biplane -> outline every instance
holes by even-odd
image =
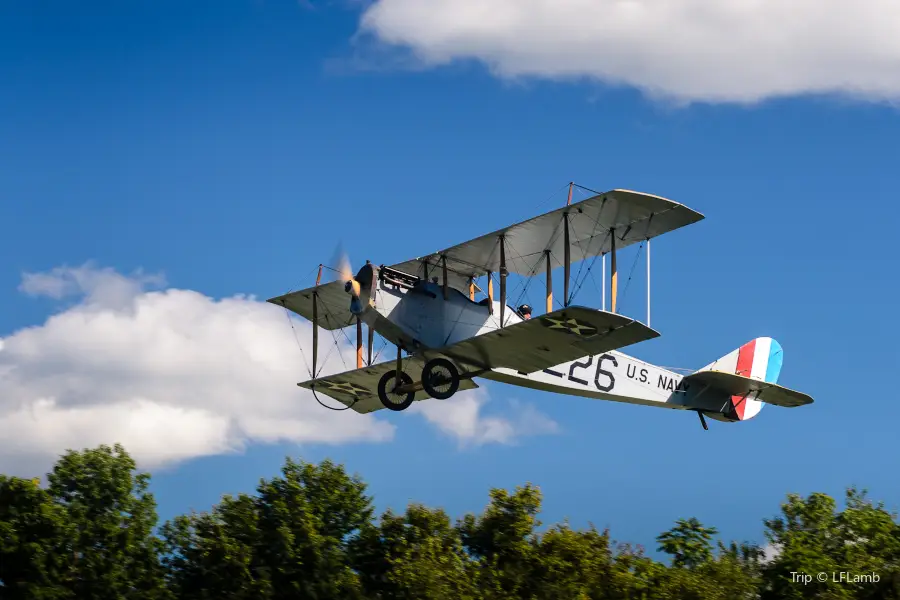
[[[321,284],[322,266],[315,286],[267,300],[312,322],[313,350],[311,379],[297,385],[330,397],[361,414],[383,409],[402,412],[418,400],[449,400],[457,391],[477,388],[476,378],[562,394],[696,412],[704,429],[709,429],[705,417],[726,422],[745,421],[757,415],[766,403],[790,408],[813,403],[811,396],[777,385],[784,355],[780,344],[769,337],[757,337],[694,373],[682,374],[623,354],[619,350],[661,335],[649,326],[649,242],[653,238],[702,220],[705,216],[681,204],[655,195],[616,189],[572,203],[572,183],[566,205],[530,219],[419,258],[388,266],[367,262],[355,274],[346,266],[340,279]],[[647,244],[647,324],[617,312],[617,252],[635,243]],[[334,330],[356,325],[357,369],[320,377],[317,369],[319,329]],[[603,258],[603,309],[569,303],[572,264],[599,257]],[[530,306],[507,306],[507,277],[512,273],[532,279],[542,271],[546,281],[545,313],[534,317]],[[372,364],[372,343],[374,332],[396,347],[396,358]],[[563,303],[553,306],[553,271],[563,269]],[[610,260],[610,310],[606,310],[606,258]],[[368,328],[368,361],[363,361],[362,324]],[[475,283],[482,276],[487,278],[486,292]],[[495,277],[499,284],[499,299],[493,294]]]

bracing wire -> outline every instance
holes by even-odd
[[[622,302],[624,303],[625,298],[636,267],[642,251],[644,246],[644,242],[641,242],[632,265],[629,275],[628,279],[624,287],[622,295]]]
[[[558,188],[549,196],[544,200],[537,205],[537,207],[543,206],[545,204],[555,196],[561,191],[570,185],[569,181]],[[575,187],[578,187],[577,184],[574,184]]]
[[[292,319],[287,308],[283,305],[286,317],[292,330],[296,342],[307,370],[312,380],[316,380],[317,374],[312,372],[311,366],[305,355]],[[353,403],[342,408],[335,408],[323,403],[318,397],[315,388],[314,382],[310,388],[314,397],[319,404],[327,409],[335,411],[341,411],[349,409],[353,407],[358,399],[354,397]],[[323,362],[323,366],[330,355],[330,351]],[[335,345],[337,345],[337,341],[335,337]]]
[[[603,193],[581,185],[576,183],[574,186],[580,189],[591,193],[595,195],[599,195]]]
[[[576,276],[576,282],[577,286],[571,293],[567,303],[571,303],[574,298],[583,286],[588,277],[590,275],[596,286],[596,280],[593,279],[592,270],[597,260],[602,255],[597,254],[592,259],[583,278],[579,282]],[[607,240],[611,233],[607,231]],[[604,246],[606,242],[604,239]]]
[[[597,229],[600,224],[598,219],[594,219],[595,224],[590,236],[587,238],[589,243],[594,238],[597,233]],[[584,280],[583,279],[576,289],[572,292],[567,300],[570,304],[575,295],[581,288],[583,286]],[[579,269],[575,277],[575,282],[578,283],[579,278],[584,267],[585,261],[582,260],[579,265]],[[595,255],[589,266],[586,274],[585,275],[585,280],[593,267],[594,263],[599,255]],[[583,256],[586,253],[584,248],[581,245],[581,241],[576,241],[576,245],[581,251]],[[609,235],[608,233],[607,238],[608,240]],[[604,240],[605,245],[606,240]]]
[[[309,272],[305,275],[304,279],[308,279],[311,275],[313,273],[320,267],[318,266],[325,266],[323,265],[318,265],[315,267]],[[287,291],[286,294],[290,294],[296,288],[292,288]]]
[[[286,317],[292,330],[294,337],[299,349],[305,365],[309,374],[310,374],[311,379],[315,379],[315,374],[313,374],[310,365],[305,356],[305,352],[304,352],[297,333],[293,323],[293,319],[291,318],[289,310],[285,307],[284,308]]]

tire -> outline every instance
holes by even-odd
[[[452,362],[443,358],[438,358],[427,362],[422,372],[422,382],[424,390],[433,398],[441,400],[445,400],[453,396],[459,388],[460,384],[460,378],[458,370]]]
[[[378,396],[384,407],[393,411],[402,411],[408,408],[413,402],[415,395],[414,390],[400,395],[392,393],[396,386],[397,371],[389,371],[380,378],[378,385]],[[401,385],[407,385],[413,383],[411,377],[401,370],[399,374]]]

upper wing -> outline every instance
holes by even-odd
[[[396,360],[389,360],[377,364],[300,383],[297,385],[311,390],[315,385],[315,392],[327,395],[350,407],[355,411],[361,413],[368,413],[384,408],[378,397],[377,389],[378,383],[383,374],[396,368]],[[410,374],[414,381],[419,381],[424,361],[417,357],[406,357],[402,359],[403,371]],[[467,390],[479,387],[472,379],[462,379],[458,390]],[[416,401],[430,398],[425,391],[421,390],[416,392],[414,397]]]
[[[313,322],[313,292],[318,295],[316,320],[320,326],[327,330],[339,329],[354,324],[354,316],[350,311],[350,296],[344,291],[344,282],[336,281],[269,299],[268,302],[284,307]]]
[[[612,190],[437,252],[397,264],[390,267],[419,277],[442,276],[442,257],[446,258],[448,286],[465,291],[471,278],[500,270],[499,236],[505,239],[507,268],[509,272],[530,277],[539,269],[548,251],[560,261],[565,252],[564,214],[568,214],[570,261],[575,262],[601,255],[611,250],[611,229],[615,232],[617,250],[704,219],[703,215],[678,203],[658,196],[625,190]],[[333,282],[267,300],[312,320],[312,292],[319,293],[318,325],[326,329],[338,329],[352,324],[353,317],[349,310],[349,298],[344,292],[342,282]]]
[[[621,315],[583,307],[576,306],[566,308],[467,339],[446,347],[428,350],[426,354],[441,354],[464,364],[486,369],[499,368],[509,368],[525,373],[530,373],[583,357],[623,347],[659,336],[658,332],[635,320]]]
[[[813,403],[813,399],[809,395],[789,389],[779,385],[731,373],[719,371],[701,371],[684,377],[683,382],[696,382],[709,385],[732,395],[745,396],[753,392],[758,392],[756,399],[766,403],[784,407],[795,407]]]
[[[569,214],[570,251],[571,261],[576,262],[611,251],[610,229],[615,229],[617,250],[704,219],[703,215],[678,203],[658,196],[625,190],[612,190],[434,253],[397,264],[392,267],[421,277],[427,269],[429,276],[441,274],[441,257],[445,255],[448,269],[448,284],[463,290],[470,277],[481,277],[487,272],[499,272],[500,264],[498,239],[501,235],[505,238],[507,267],[509,272],[532,277],[548,250],[561,261],[564,253],[563,214]]]

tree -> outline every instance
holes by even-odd
[[[226,596],[235,598],[350,599],[361,597],[359,578],[350,565],[348,552],[353,539],[366,526],[372,515],[371,500],[365,493],[365,484],[357,477],[349,477],[342,467],[328,461],[315,465],[287,459],[280,477],[260,481],[254,497],[243,495],[236,498],[226,498],[209,513],[181,517],[167,523],[162,530],[166,545],[165,563],[168,567],[171,586],[181,598],[204,599]]]
[[[673,566],[693,568],[707,561],[712,557],[711,544],[712,536],[719,532],[714,528],[706,528],[695,518],[676,520],[676,526],[658,537],[659,550],[673,556]]]
[[[485,598],[499,597],[503,598],[516,597],[524,592],[531,580],[530,571],[534,563],[536,544],[535,530],[540,524],[537,517],[541,504],[541,495],[539,489],[531,485],[517,488],[512,494],[499,488],[490,491],[491,502],[481,516],[467,515],[457,524],[464,546],[478,563],[477,584]]]
[[[155,499],[147,490],[150,478],[146,473],[136,473],[136,463],[119,444],[112,447],[106,446],[80,451],[69,451],[60,458],[49,475],[48,493],[65,511],[72,532],[68,548],[74,559],[66,583],[79,599],[153,599],[166,597],[163,573],[158,557],[161,541],[152,534],[157,521]]]
[[[450,598],[465,600],[478,597],[473,579],[474,566],[465,553],[459,533],[444,510],[427,508],[419,504],[411,504],[403,515],[395,515],[390,509],[383,514],[377,526],[371,524],[365,527],[353,545],[353,562],[360,575],[367,597],[376,598],[439,600]]]
[[[608,531],[573,528],[566,522],[538,533],[541,492],[531,484],[511,491],[491,489],[489,504],[480,515],[468,514],[454,524],[446,512],[411,503],[402,514],[386,510],[376,522],[364,482],[328,460],[317,465],[287,459],[278,477],[261,480],[254,493],[225,497],[209,511],[179,516],[162,526],[162,540],[151,533],[156,521],[155,501],[148,491],[149,475],[137,473],[133,459],[119,446],[67,452],[55,465],[45,489],[34,480],[0,476],[0,595],[3,599],[72,600],[78,598],[140,600],[286,599],[413,600],[543,600],[553,598],[589,600],[773,600],[812,598],[827,600],[900,600],[900,528],[896,516],[855,488],[847,489],[845,510],[837,511],[835,500],[826,494],[789,495],[778,516],[765,520],[767,540],[780,551],[769,561],[755,543],[718,542],[715,554],[710,540],[718,531],[693,519],[681,520],[657,538],[659,550],[672,556],[671,567],[646,556],[639,546],[611,543]],[[831,581],[831,575],[843,573],[853,576],[875,573],[879,581]],[[802,584],[797,575],[813,575]]]
[[[826,494],[815,493],[804,499],[796,494],[790,494],[781,507],[782,516],[765,520],[766,536],[769,542],[780,549],[778,556],[764,568],[763,599],[838,598],[853,598],[852,589],[817,580],[817,573],[831,574],[843,570],[835,557],[840,552],[843,541],[838,528],[835,512],[835,500]],[[812,580],[799,586],[796,577],[798,573],[812,575]]]
[[[163,525],[161,532],[165,541],[163,562],[166,567],[169,586],[178,599],[210,600],[226,597],[239,600],[271,597],[270,580],[254,561],[254,550],[258,543],[256,501],[249,496],[242,494],[235,498],[226,496],[212,512],[179,516]]]
[[[0,475],[0,597],[11,600],[25,599],[44,600],[60,600],[75,597],[65,586],[64,581],[71,568],[72,556],[68,544],[73,532],[64,509],[52,501],[52,497],[34,481]]]
[[[530,577],[529,591],[536,600],[563,598],[607,598],[611,592],[613,575],[612,560],[608,532],[598,532],[593,526],[583,531],[574,530],[567,523],[553,527],[543,534],[536,543]]]
[[[872,504],[863,492],[850,487],[846,492],[846,508],[838,514],[834,498],[815,492],[805,499],[792,493],[783,505],[781,516],[765,521],[767,538],[780,548],[779,556],[764,568],[763,599],[821,598],[836,599],[900,598],[900,579],[898,569],[900,558],[900,531],[893,515],[887,512],[881,504]],[[849,575],[878,574],[879,582],[862,582],[834,581],[834,573],[839,577],[841,572]],[[812,580],[804,585],[797,585],[796,574],[812,575]],[[818,573],[826,573],[824,582],[817,579]]]

